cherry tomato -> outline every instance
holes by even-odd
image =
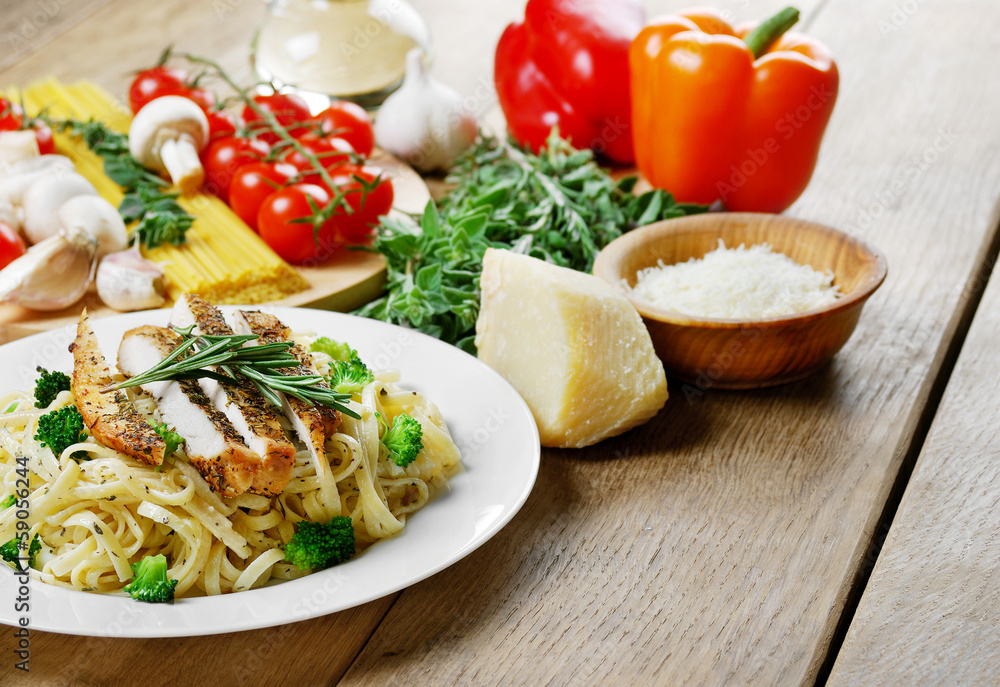
[[[333,180],[353,212],[348,213],[341,207],[332,216],[338,238],[343,242],[349,244],[369,243],[374,236],[374,229],[379,223],[379,218],[391,210],[394,197],[394,192],[391,180],[382,170],[367,167],[342,167]]]
[[[216,104],[217,99],[214,92],[204,88],[191,85],[187,72],[181,69],[163,65],[138,72],[129,89],[129,100],[133,113],[136,113],[150,101],[166,95],[177,95],[189,98],[207,111]]]
[[[243,165],[260,161],[268,154],[270,147],[267,143],[258,139],[251,139],[228,136],[222,136],[210,142],[201,154],[201,160],[206,172],[205,189],[224,199],[228,198],[229,188],[234,173]]]
[[[0,221],[0,269],[2,269],[19,257],[25,254],[26,250],[25,244],[22,238],[11,226],[4,222]]]
[[[231,136],[235,135],[238,125],[235,115],[227,111],[213,110],[205,113],[209,124],[209,140],[224,136]]]
[[[23,113],[20,107],[5,98],[0,98],[0,131],[8,131],[20,129],[23,121]]]
[[[314,133],[307,133],[298,137],[297,141],[308,151],[315,156],[324,168],[331,170],[351,162],[353,149],[347,142],[339,138],[318,135]],[[303,180],[309,183],[319,183],[320,177],[309,160],[302,153],[295,149],[290,149],[282,159],[304,173]]]
[[[25,122],[23,112],[20,106],[0,97],[0,131],[12,131],[24,129],[28,126]],[[42,120],[37,119],[29,123],[34,131],[40,154],[50,154],[56,152],[51,128]]]
[[[297,175],[298,171],[294,166],[284,163],[253,162],[240,167],[233,176],[228,195],[228,202],[233,211],[253,229],[257,231],[257,217],[260,207],[266,198],[288,184],[291,178]]]
[[[252,98],[261,109],[274,115],[279,123],[294,135],[303,131],[306,127],[295,127],[291,125],[310,119],[310,111],[304,99],[294,94],[288,93],[275,93],[267,95],[256,95]],[[243,118],[248,126],[253,127],[254,123],[262,121],[262,117],[253,109],[249,105],[245,105],[242,114]],[[274,144],[281,138],[276,134],[266,130],[258,134],[259,138]],[[262,123],[256,126],[263,126]]]
[[[321,209],[330,201],[330,196],[324,188],[311,184],[295,184],[270,194],[260,206],[257,221],[259,233],[268,245],[286,261],[297,264],[310,263],[318,264],[329,259],[340,246],[331,220],[316,230],[312,224],[300,220],[313,214],[309,198]]]
[[[353,147],[356,152],[365,157],[369,157],[374,147],[374,136],[371,119],[366,111],[361,106],[349,101],[334,101],[327,109],[319,113],[312,119],[320,124],[320,131],[324,134],[337,136],[344,139]]]

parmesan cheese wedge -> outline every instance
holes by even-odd
[[[508,380],[522,396],[533,413],[543,446],[573,448],[588,446],[642,424],[655,415],[668,399],[665,372],[639,314],[625,298],[600,278],[505,250],[488,249],[484,257],[481,279],[481,307],[476,326],[478,357]]]

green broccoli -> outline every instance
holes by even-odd
[[[350,361],[357,358],[357,352],[345,343],[338,342],[327,337],[320,337],[313,342],[310,346],[310,351],[321,352],[326,354],[334,360],[341,361]]]
[[[11,506],[15,503],[16,499],[14,494],[10,494],[2,501],[0,501],[0,510],[3,510]]]
[[[7,542],[0,546],[0,558],[9,563],[16,569],[24,572],[24,569],[20,567],[20,551],[23,547],[23,541],[19,537],[15,537]],[[41,541],[39,535],[36,533],[28,546],[28,564],[30,568],[37,568],[37,555],[41,549]]]
[[[70,390],[71,386],[71,381],[69,376],[64,373],[57,371],[49,371],[39,365],[35,368],[39,372],[39,376],[35,384],[34,392],[35,404],[37,408],[46,408],[53,402],[60,392]]]
[[[365,386],[373,381],[373,373],[361,360],[355,357],[349,361],[333,361],[330,366],[330,372],[327,378],[328,383],[336,392],[341,393],[355,394],[360,392]]]
[[[133,577],[130,583],[122,588],[135,600],[151,603],[161,603],[174,600],[174,592],[178,582],[167,578],[167,559],[162,553],[152,556],[147,556],[132,565]]]
[[[171,456],[186,440],[175,431],[171,430],[165,423],[160,423],[154,421],[152,425],[157,434],[164,440],[166,446],[164,456]]]
[[[84,421],[76,407],[72,405],[68,405],[41,416],[38,421],[35,439],[41,442],[42,446],[48,446],[57,457],[70,445],[84,441],[87,435],[84,431]],[[86,456],[84,452],[80,451],[73,454],[73,460],[79,460]]]
[[[390,428],[379,415],[379,418],[386,430],[381,439],[382,444],[388,451],[390,460],[397,465],[405,468],[414,460],[423,448],[422,439],[422,428],[418,420],[406,414],[400,414],[395,417]]]
[[[343,516],[336,516],[326,524],[309,521],[300,522],[294,535],[285,548],[285,559],[303,570],[318,570],[342,563],[350,558],[355,552],[355,535],[351,518]]]

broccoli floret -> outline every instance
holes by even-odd
[[[336,392],[341,393],[355,394],[360,392],[365,386],[373,381],[373,374],[367,366],[357,357],[349,361],[333,361],[330,366],[330,372],[327,378],[330,385]]]
[[[174,600],[174,591],[177,585],[177,580],[170,580],[167,576],[167,559],[162,553],[152,556],[147,556],[132,565],[133,578],[129,584],[124,586],[123,590],[136,600],[151,603],[162,603]]]
[[[310,346],[310,351],[321,352],[326,354],[336,361],[350,361],[357,358],[357,352],[345,343],[338,342],[327,337],[320,337],[313,342]]]
[[[342,516],[336,516],[326,524],[309,521],[300,522],[294,535],[285,548],[285,559],[303,570],[319,570],[339,564],[349,559],[355,553],[355,535],[351,518]]]
[[[0,546],[0,558],[9,563],[17,570],[25,571],[20,566],[19,552],[23,547],[23,541],[19,537],[15,537],[7,542]],[[39,535],[36,533],[27,547],[28,551],[28,563],[29,567],[37,569],[37,555],[41,549],[41,541]]]
[[[387,428],[381,439],[383,445],[388,450],[390,460],[400,467],[406,467],[414,460],[423,448],[422,439],[422,428],[418,420],[406,414],[400,414],[395,417],[391,426]],[[385,422],[379,417],[385,427]]]
[[[0,510],[6,509],[14,504],[16,500],[15,494],[10,494],[2,501],[0,501]]]
[[[154,422],[152,426],[155,431],[164,441],[166,445],[164,456],[169,456],[173,454],[185,440],[181,435],[171,429],[164,423]]]
[[[35,368],[39,373],[39,377],[36,382],[34,391],[35,405],[39,408],[46,408],[53,402],[60,392],[70,390],[71,386],[71,381],[69,376],[64,373],[57,371],[49,371],[39,365]]]
[[[87,435],[84,431],[84,421],[76,407],[72,405],[68,405],[41,416],[38,421],[35,439],[41,442],[42,446],[48,446],[57,457],[70,445],[84,441]],[[86,455],[83,451],[72,454],[74,459],[78,460]]]

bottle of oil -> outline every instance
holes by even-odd
[[[322,109],[332,99],[348,99],[372,109],[399,86],[405,73],[406,54],[411,48],[420,47],[430,56],[431,44],[429,29],[420,15],[404,0],[269,0],[267,16],[255,35],[252,47],[253,64],[259,78],[283,89],[292,90],[303,96],[314,110]]]

